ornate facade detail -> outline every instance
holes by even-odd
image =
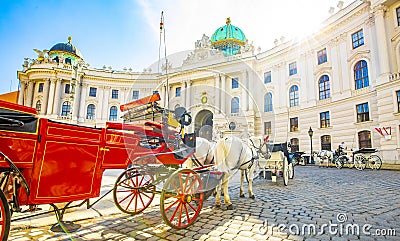
[[[187,55],[186,59],[183,60],[183,65],[187,65],[203,61],[210,58],[218,57],[222,57],[223,55],[221,51],[212,48],[210,38],[204,34],[203,35],[202,39],[196,41],[195,44],[195,50],[191,52]]]

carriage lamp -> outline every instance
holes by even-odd
[[[312,147],[313,149],[312,141],[313,131],[311,127],[311,125],[308,131],[308,134],[310,137],[311,150],[310,151],[310,162],[313,163],[313,157],[312,153],[313,151]]]

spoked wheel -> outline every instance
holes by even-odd
[[[366,160],[364,156],[362,155],[355,155],[354,158],[354,165],[357,170],[364,170],[366,165]]]
[[[289,178],[289,168],[288,161],[286,157],[284,157],[283,162],[283,181],[285,186],[289,185],[288,184]]]
[[[382,161],[380,157],[376,155],[371,155],[368,159],[368,163],[370,168],[373,169],[379,170],[380,169],[382,165]]]
[[[154,180],[153,176],[146,174],[141,173],[137,168],[131,168],[126,170],[118,177],[114,186],[113,195],[115,205],[123,212],[134,215],[139,213],[146,209],[151,203],[154,197],[155,193],[155,186],[152,184]]]
[[[2,241],[6,241],[8,238],[10,228],[10,224],[11,216],[9,206],[6,198],[2,190],[0,190],[0,240]]]
[[[173,173],[166,181],[161,192],[160,203],[160,210],[165,223],[171,227],[178,229],[185,228],[194,223],[194,222],[199,215],[201,210],[204,198],[204,193],[200,192],[202,189],[202,182],[199,176],[195,171],[188,169],[183,169]]]
[[[344,163],[344,158],[340,157],[339,157],[335,160],[334,161],[335,165],[337,169],[341,169],[343,167]]]
[[[289,179],[293,179],[294,177],[294,163],[292,162],[293,163],[289,163],[288,167],[289,175],[288,173]]]

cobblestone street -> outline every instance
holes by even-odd
[[[12,225],[9,240],[15,241],[32,240],[157,240],[271,240],[400,240],[400,230],[400,172],[383,170],[375,171],[368,170],[360,171],[353,169],[320,168],[313,166],[296,166],[294,179],[289,181],[289,185],[285,188],[281,177],[273,184],[271,180],[255,179],[254,186],[255,200],[247,198],[239,198],[239,188],[236,184],[230,188],[231,197],[235,210],[226,210],[224,205],[221,210],[213,205],[215,200],[212,196],[205,202],[200,216],[194,224],[188,228],[183,230],[172,229],[164,224],[159,209],[159,200],[157,195],[150,207],[141,214],[136,216],[131,216],[122,213],[91,219],[82,220],[75,222],[83,226],[76,232],[67,234],[50,232],[49,226],[27,229],[17,229]]]

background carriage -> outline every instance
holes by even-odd
[[[289,182],[289,179],[294,179],[294,164],[290,155],[292,154],[288,152],[288,143],[272,143],[268,141],[268,135],[264,140],[260,141],[258,145],[255,141],[251,141],[253,148],[255,148],[258,154],[258,159],[256,163],[257,167],[255,170],[255,176],[260,177],[266,179],[269,175],[272,181],[276,182],[278,177],[282,177],[284,185],[287,186]]]
[[[0,239],[7,240],[12,214],[16,212],[34,211],[37,204],[49,204],[53,206],[59,226],[63,229],[76,229],[75,225],[63,221],[63,214],[73,201],[83,200],[78,206],[85,204],[90,208],[89,199],[100,196],[100,188],[103,171],[107,169],[125,169],[130,164],[134,165],[119,176],[112,190],[115,204],[122,211],[131,214],[139,213],[149,206],[155,194],[161,194],[161,213],[166,223],[175,228],[185,228],[196,220],[201,210],[205,192],[212,184],[214,179],[219,180],[222,175],[211,166],[203,166],[193,169],[182,169],[181,165],[193,154],[195,142],[193,134],[184,135],[179,131],[171,129],[165,122],[145,121],[141,125],[114,123],[107,123],[106,128],[96,128],[80,126],[58,122],[38,117],[35,109],[7,102],[0,101]],[[159,94],[129,104],[133,106],[149,106],[154,111]],[[181,125],[187,124],[189,116],[186,112],[180,119]],[[54,203],[68,203],[62,208],[58,208]]]

